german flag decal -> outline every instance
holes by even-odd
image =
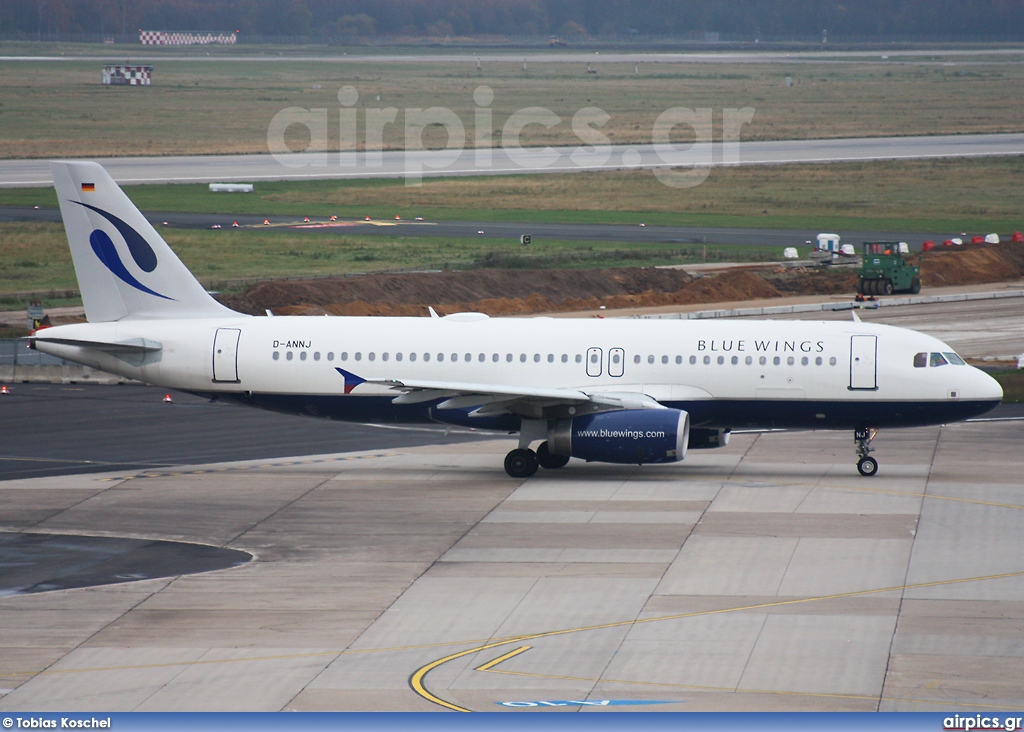
[[[81,190],[84,192],[95,192],[95,183],[81,183]]]

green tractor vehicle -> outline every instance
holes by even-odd
[[[909,253],[906,244],[899,242],[864,242],[863,247],[862,265],[858,273],[857,294],[862,295],[890,295],[894,293],[904,293],[917,294],[921,291],[920,267],[907,264],[902,254]]]

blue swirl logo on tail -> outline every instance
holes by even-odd
[[[146,286],[130,273],[122,261],[114,243],[108,235],[100,229],[95,229],[90,235],[89,239],[92,249],[101,262],[117,277],[130,286],[142,292],[169,300],[174,300]],[[155,252],[146,240],[134,229],[121,219],[101,209],[78,201],[73,201],[99,214],[109,221],[122,236],[136,265],[145,272],[153,272],[158,264]]]

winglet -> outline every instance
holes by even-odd
[[[428,310],[431,318],[440,318],[440,317],[437,313],[432,306],[428,306]]]
[[[346,395],[351,393],[353,389],[366,381],[366,380],[356,375],[336,366],[336,371],[343,376],[345,384],[344,388],[344,392]]]
[[[855,310],[851,310],[851,312],[852,318],[855,323],[860,323],[862,322],[857,313]]]

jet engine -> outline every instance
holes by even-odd
[[[687,412],[674,409],[643,409],[605,412],[580,416],[555,422],[549,428],[547,448],[554,455],[573,457],[591,461],[626,464],[664,463],[676,462],[684,459],[689,440],[689,416]]]

